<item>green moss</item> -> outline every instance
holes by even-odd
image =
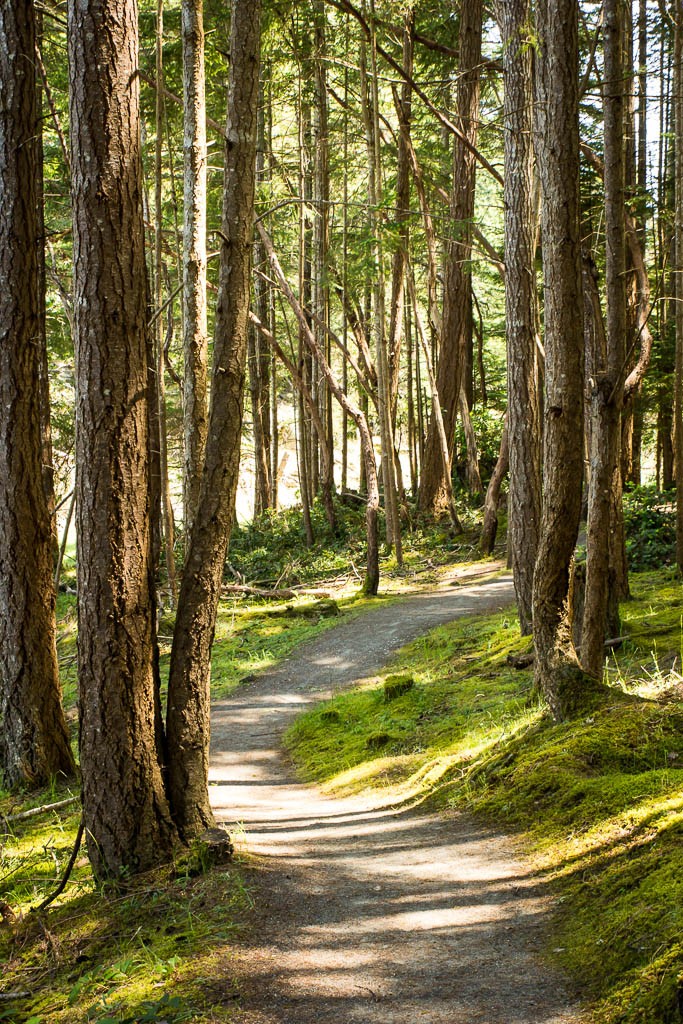
[[[581,672],[570,680],[576,699],[570,719],[557,725],[533,696],[531,670],[513,670],[506,656],[527,649],[510,615],[463,621],[439,629],[406,647],[390,669],[395,677],[405,673],[419,684],[386,706],[382,678],[367,681],[354,692],[337,696],[331,704],[342,728],[324,726],[325,707],[312,710],[291,728],[287,743],[305,775],[338,792],[389,787],[394,800],[428,800],[437,805],[471,809],[521,835],[535,866],[555,887],[559,909],[551,948],[593,1001],[588,1017],[596,1024],[668,1024],[678,1019],[683,977],[683,708],[681,678],[681,584],[666,572],[645,574],[632,580],[633,599],[622,606],[624,645],[611,656],[605,679],[611,686],[588,686]],[[371,738],[383,734],[392,737],[379,747]]]

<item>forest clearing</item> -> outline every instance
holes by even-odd
[[[683,706],[683,0],[0,0],[0,1020],[18,1024],[300,1024],[333,1018],[343,1024],[670,1024],[683,1018]]]

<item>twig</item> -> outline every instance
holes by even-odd
[[[61,895],[65,888],[76,861],[82,840],[85,826],[84,815],[81,818],[70,858],[63,876],[59,884],[41,903],[31,910],[35,912],[40,912],[44,910],[57,898]]]

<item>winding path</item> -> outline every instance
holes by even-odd
[[[514,855],[510,841],[463,814],[440,816],[383,807],[366,798],[334,799],[298,782],[280,751],[282,734],[294,717],[311,704],[379,670],[399,647],[434,627],[460,616],[510,605],[513,595],[509,577],[470,586],[449,586],[378,607],[304,645],[286,661],[214,706],[211,768],[212,800],[218,819],[243,825],[245,847],[261,864],[252,875],[257,894],[257,918],[236,963],[225,968],[236,974],[240,997],[234,1019],[242,1024],[419,1024],[570,1024],[578,1021],[578,1011],[557,977],[538,960],[549,905],[541,884]]]

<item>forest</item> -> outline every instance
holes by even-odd
[[[683,0],[0,0],[0,958],[0,1023],[306,1024],[310,1021],[667,1024],[683,1018],[683,141]]]

